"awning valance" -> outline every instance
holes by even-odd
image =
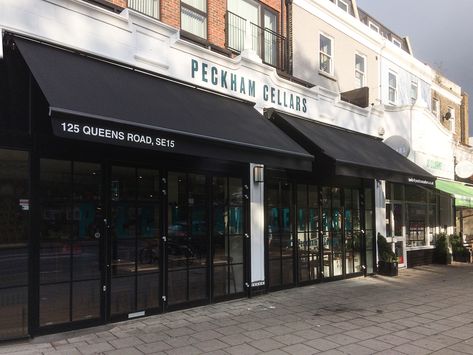
[[[119,65],[48,45],[15,36],[15,42],[50,106],[54,134],[61,137],[150,149],[161,151],[227,160],[260,163],[292,169],[311,170],[313,157],[295,142],[266,119],[250,104],[161,78],[130,67]]]
[[[434,187],[435,177],[382,142],[381,139],[357,132],[325,124],[312,120],[297,117],[276,111],[271,113],[271,120],[287,134],[315,156],[316,169],[332,169],[335,175],[384,180],[388,181]]]
[[[460,207],[473,208],[473,187],[460,182],[452,181],[440,180],[440,179],[436,181],[436,188],[451,195],[455,198],[455,206]]]

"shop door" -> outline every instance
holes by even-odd
[[[245,290],[244,286],[245,282],[246,268],[246,254],[247,244],[249,241],[245,234],[246,222],[246,214],[244,190],[242,178],[219,176],[212,177],[211,210],[211,222],[212,226],[211,241],[211,256],[212,268],[211,272],[212,282],[212,300],[227,299],[242,296]]]
[[[136,317],[158,312],[160,308],[162,277],[161,227],[162,223],[161,212],[162,193],[160,175],[159,170],[127,166],[114,165],[110,168],[109,187],[109,197],[108,236],[107,245],[109,262],[107,271],[109,292],[107,310],[111,320]]]
[[[267,224],[265,241],[266,245],[266,253],[268,262],[266,266],[266,276],[268,289],[278,289],[293,286],[295,282],[294,273],[295,256],[294,253],[294,241],[292,220],[293,210],[293,200],[292,195],[293,191],[292,184],[283,180],[270,180],[266,183],[265,198],[265,220]]]
[[[105,281],[104,277],[105,253],[104,199],[102,185],[102,168],[100,164],[65,160],[41,159],[40,163],[39,218],[39,278],[38,325],[40,329],[54,328],[61,329],[68,323],[101,323],[104,319]]]
[[[405,226],[404,205],[401,203],[386,203],[386,223],[387,241],[392,243],[395,252],[397,257],[398,257],[399,267],[405,267],[406,254],[405,243],[406,245],[405,231],[404,224]]]
[[[168,172],[168,179],[167,238],[166,244],[167,276],[167,305],[172,308],[178,305],[202,303],[210,299],[209,279],[210,247],[209,231],[210,227],[209,212],[209,189],[206,175],[175,172]]]
[[[246,272],[246,257],[247,239],[245,235],[246,222],[246,203],[243,194],[243,179],[224,176],[214,176],[181,172],[169,172],[167,179],[167,233],[165,245],[166,285],[165,299],[168,309],[179,308],[242,296],[245,292]]]

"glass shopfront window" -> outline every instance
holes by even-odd
[[[24,336],[28,335],[28,240],[30,204],[28,152],[0,149],[0,282],[0,340]]]
[[[268,281],[269,287],[280,287],[290,285],[294,283],[294,278],[293,274],[294,270],[293,264],[294,252],[294,243],[292,231],[292,216],[291,212],[292,200],[292,185],[285,181],[269,181],[267,185],[266,215],[267,227],[266,235],[269,264],[269,270]]]
[[[365,206],[365,248],[366,270],[368,274],[374,273],[374,267],[375,245],[376,245],[374,241],[375,237],[375,218],[373,188],[364,188]]]
[[[268,254],[268,283],[270,288],[287,286],[293,283],[303,283],[317,280],[322,278],[341,277],[362,272],[362,266],[365,261],[364,253],[365,245],[370,254],[367,267],[373,273],[373,252],[374,214],[371,188],[364,189],[369,199],[366,210],[362,208],[363,190],[355,188],[348,188],[321,186],[306,184],[290,184],[287,180],[269,179],[266,183],[266,221],[268,225],[266,233],[266,247]],[[294,187],[295,208],[293,214],[288,192]],[[293,272],[296,279],[292,280],[290,276]],[[362,226],[366,220],[366,231]],[[293,218],[295,225],[290,225]]]
[[[387,228],[387,236],[405,239],[406,247],[416,247],[432,245],[436,233],[438,233],[438,197],[435,191],[430,191],[416,186],[386,183],[386,196],[391,198],[387,200],[386,210]],[[402,245],[396,243],[396,252],[404,251]]]
[[[101,297],[101,254],[100,239],[103,234],[103,215],[101,183],[101,168],[99,164],[46,159],[40,161],[40,196],[41,216],[40,239],[40,268],[39,273],[40,291],[40,327],[80,320],[96,319],[100,317]]]
[[[214,230],[213,235],[212,261],[213,267],[213,297],[221,297],[236,294],[243,292],[244,276],[244,237],[243,228],[244,226],[242,180],[238,178],[218,177],[213,177],[212,181],[213,199],[212,207],[213,211],[213,226]]]
[[[299,281],[302,282],[318,279],[319,275],[319,247],[318,228],[319,230],[318,190],[317,186],[309,185],[297,185],[297,219],[298,261]]]

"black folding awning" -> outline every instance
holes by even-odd
[[[336,175],[385,180],[387,181],[435,187],[435,177],[382,142],[381,139],[357,132],[344,129],[274,111],[268,113],[272,121],[287,134],[315,156],[315,169],[322,169],[322,172],[330,170]]]
[[[16,37],[15,42],[49,104],[54,134],[61,137],[150,149],[167,152],[234,161],[260,163],[292,169],[311,170],[313,157],[254,109],[252,105],[158,77],[132,68],[89,57],[81,54],[22,38]]]

